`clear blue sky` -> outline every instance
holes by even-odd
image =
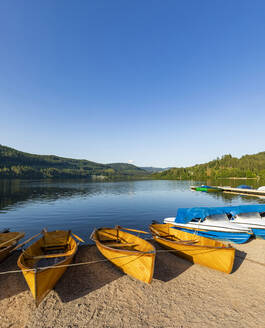
[[[1,0],[0,5],[0,143],[28,152],[87,159],[104,163],[133,161],[136,165],[169,166],[183,166],[205,162],[227,153],[237,156],[265,150],[265,1],[165,0],[107,0],[103,1],[27,0]]]

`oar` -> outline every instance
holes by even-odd
[[[68,255],[64,253],[58,253],[56,254],[51,254],[36,256],[29,256],[26,254],[29,257],[33,259],[37,259],[50,258],[65,257],[69,256]]]
[[[109,244],[104,244],[104,246],[111,247],[129,247],[127,246],[131,247],[134,246],[138,246],[138,244],[132,243],[122,243],[120,244],[116,243],[113,243]]]
[[[22,238],[25,234],[26,233],[20,233],[22,234],[18,235],[17,236],[2,243],[0,245],[1,248],[5,245],[18,239]]]
[[[120,226],[116,226],[116,229],[120,229],[129,231],[141,233],[146,234],[151,234],[148,232],[134,229],[126,228]]]
[[[27,240],[16,246],[12,251],[16,250],[24,245],[28,243],[33,239],[39,236],[42,232],[39,233],[33,236]]]
[[[75,238],[82,242],[85,242],[83,239],[73,233],[71,233]]]

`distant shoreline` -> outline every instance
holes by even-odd
[[[215,179],[224,179],[239,180],[248,180],[246,179],[258,180],[261,178],[259,177],[231,177],[223,178],[219,177]]]

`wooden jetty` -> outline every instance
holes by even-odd
[[[223,191],[224,192],[229,193],[242,194],[246,195],[261,196],[265,196],[265,191],[263,190],[251,189],[235,188],[228,186],[219,186]]]
[[[227,186],[212,186],[221,189],[223,192],[236,194],[240,194],[252,196],[264,196],[265,198],[265,192],[264,190],[250,189],[238,188]],[[197,186],[190,186],[190,189],[195,190],[196,190]]]

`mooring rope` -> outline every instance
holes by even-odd
[[[135,256],[138,254],[129,254],[125,255],[108,259],[103,259],[92,261],[84,262],[74,263],[59,265],[55,265],[47,266],[39,268],[19,270],[9,270],[11,271],[0,272],[0,276],[1,275],[12,273],[29,272],[34,272],[34,271],[47,269],[51,268],[55,269],[59,268],[68,267],[80,266],[85,265],[98,263],[103,262],[105,262],[117,259],[133,256]],[[146,254],[153,254],[148,252],[147,252],[144,254],[140,254],[140,256],[142,256]]]
[[[8,271],[0,272],[0,276],[1,275],[16,273],[37,271],[38,269],[43,270],[51,268],[56,269],[67,267],[73,267],[86,265],[99,263],[104,262],[106,262],[117,259],[124,258],[132,256],[136,256],[136,254],[129,254],[125,255],[108,259],[103,259],[91,261],[75,263],[59,265],[53,265],[39,268],[20,270],[12,270]],[[182,252],[178,250],[156,250],[156,253],[161,253],[178,252]],[[246,260],[252,263],[260,265],[265,266],[265,263],[259,262],[246,258],[243,260]],[[139,256],[142,256],[148,254],[153,254],[148,252],[147,252],[144,254],[139,254]],[[235,257],[243,258],[244,257],[238,256]],[[181,250],[184,251],[186,250]]]

